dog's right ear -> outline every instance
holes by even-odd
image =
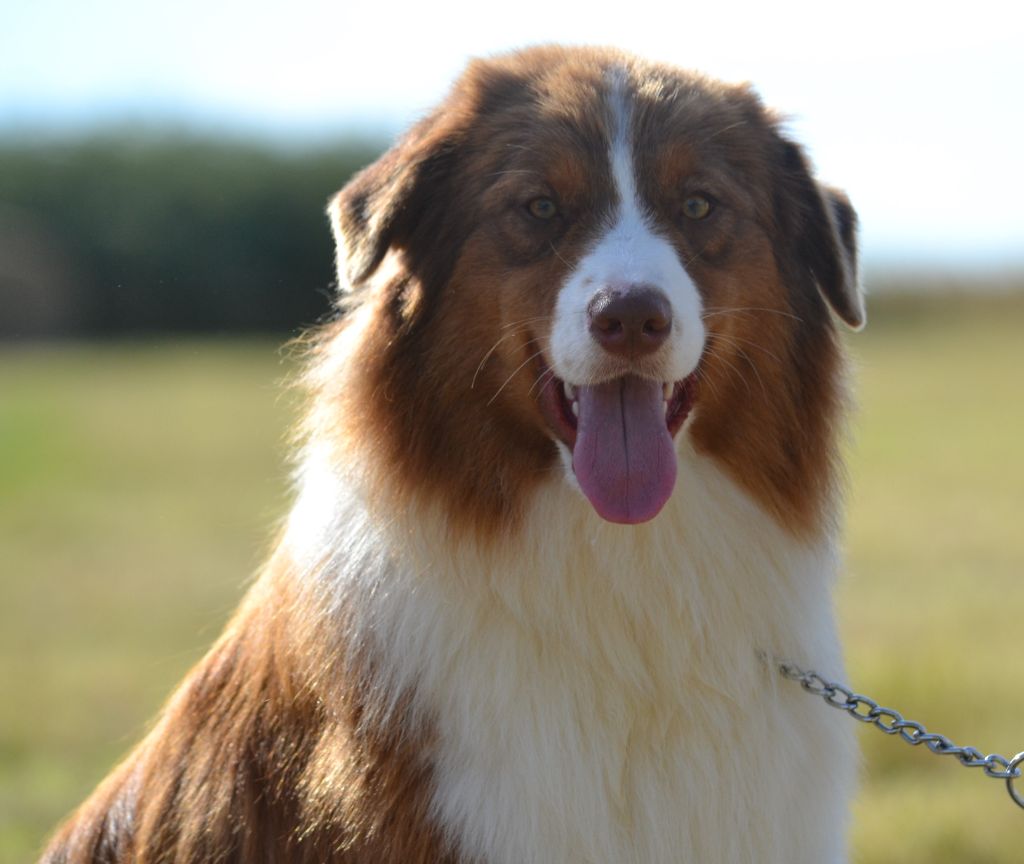
[[[378,160],[358,173],[330,202],[327,211],[336,243],[336,260],[340,291],[346,293],[357,288],[374,272],[390,249],[412,249],[418,236],[429,232],[430,226],[443,224],[443,220],[431,218],[431,213],[441,206],[442,190],[451,172],[460,136],[456,119],[459,113],[445,106],[416,125]]]

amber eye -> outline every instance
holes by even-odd
[[[712,209],[711,201],[706,197],[699,195],[693,195],[686,198],[683,204],[683,212],[686,217],[693,220],[701,220],[706,218],[710,213]]]
[[[530,201],[527,205],[527,209],[532,216],[540,220],[549,220],[555,217],[558,213],[558,209],[556,204],[551,198],[545,197],[538,197]]]

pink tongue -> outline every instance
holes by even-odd
[[[579,411],[576,441],[573,452],[573,468],[581,488],[600,516],[612,522],[632,524],[644,522],[656,516],[672,493],[676,477],[676,457],[672,439],[667,429],[661,383],[630,376],[603,384],[578,388]]]

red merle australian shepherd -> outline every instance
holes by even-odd
[[[62,827],[43,858],[48,862],[332,862],[351,864],[836,864],[845,860],[845,823],[856,763],[850,728],[773,672],[764,657],[785,657],[839,677],[843,666],[831,609],[838,518],[837,447],[845,398],[838,321],[857,329],[865,318],[856,276],[855,215],[844,195],[815,182],[803,155],[751,90],[606,50],[545,47],[472,63],[441,106],[343,189],[328,208],[338,247],[341,319],[321,331],[304,380],[309,394],[294,506],[279,546],[224,634],[170,700],[151,733]]]

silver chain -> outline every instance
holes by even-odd
[[[828,705],[844,711],[859,721],[872,724],[887,735],[898,735],[907,743],[914,746],[925,744],[934,754],[955,756],[964,767],[980,767],[988,777],[1005,780],[1009,794],[1017,805],[1024,809],[1024,790],[1018,791],[1015,784],[1024,770],[1024,751],[1009,759],[998,754],[985,755],[973,747],[960,747],[941,734],[931,733],[919,722],[904,719],[898,711],[878,705],[874,700],[850,690],[842,685],[826,679],[813,670],[807,672],[790,662],[775,660],[775,664],[783,677],[798,682],[807,692],[821,697]]]

